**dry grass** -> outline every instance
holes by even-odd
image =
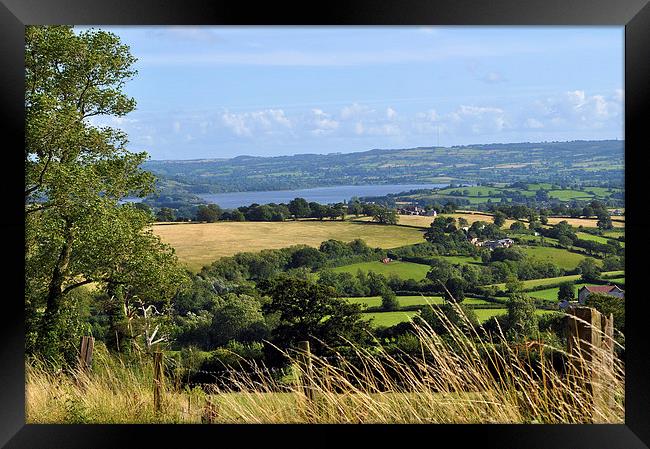
[[[404,225],[425,228],[429,228],[435,217],[429,216],[405,215],[399,215],[398,225]],[[456,213],[452,214],[439,214],[438,217],[454,217],[457,221],[460,217],[467,219],[469,226],[476,221],[482,221],[492,223],[493,219],[491,215],[464,213]],[[503,226],[507,228],[515,221],[508,218]],[[357,220],[364,221],[370,221],[372,217],[362,217]]]
[[[204,390],[179,391],[167,383],[162,413],[153,412],[151,368],[128,367],[104,356],[97,359],[92,376],[51,374],[44,367],[27,365],[27,423],[91,422],[96,423],[146,423],[150,422],[197,423],[208,415],[217,423],[580,423],[585,422],[624,423],[624,372],[617,360],[612,371],[595,364],[593,385],[611,394],[608,401],[599,396],[594,399],[584,381],[585,375],[576,367],[583,366],[580,358],[565,354],[572,362],[567,374],[560,374],[542,357],[534,363],[516,355],[516,349],[510,346],[500,352],[492,344],[481,342],[447,322],[451,338],[443,339],[426,326],[415,326],[414,331],[420,342],[420,352],[428,357],[404,358],[392,356],[382,349],[372,353],[358,348],[353,357],[358,362],[350,363],[351,358],[341,357],[337,361],[313,356],[310,368],[301,363],[301,355],[293,351],[286,354],[292,359],[296,381],[281,381],[262,367],[252,366],[255,375],[234,371],[230,377],[230,387],[214,387]],[[485,355],[491,362],[499,370],[490,370]]]
[[[346,221],[313,221],[262,222],[234,222],[159,224],[153,225],[153,230],[165,242],[174,247],[181,262],[187,265],[190,269],[198,271],[201,267],[223,256],[230,256],[240,252],[253,252],[265,249],[277,249],[299,244],[304,244],[317,247],[324,241],[330,239],[349,241],[359,238],[363,239],[370,247],[392,248],[424,241],[422,231],[398,226],[386,226]]]
[[[562,221],[567,221],[571,226],[577,227],[581,225],[585,227],[597,227],[597,219],[575,218],[549,217],[548,220],[548,224],[551,225],[556,224]],[[614,221],[613,219],[612,223],[615,228],[625,228],[625,221]],[[619,216],[614,218],[619,219]]]

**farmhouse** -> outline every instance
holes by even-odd
[[[392,259],[388,257],[384,257],[386,258],[381,259],[381,262],[385,264],[391,263]]]
[[[578,294],[578,302],[583,305],[588,296],[592,293],[598,293],[605,294],[620,298],[624,298],[624,291],[617,286],[613,285],[607,285],[603,286],[585,286],[579,289]]]
[[[428,211],[425,209],[417,205],[407,205],[397,209],[397,212],[402,215],[413,215],[426,216],[430,216],[437,217],[437,212],[432,209]]]
[[[509,238],[504,238],[506,239],[493,240],[482,242],[475,243],[475,245],[485,247],[491,250],[498,248],[505,247],[503,248],[508,248],[514,244],[513,240]]]

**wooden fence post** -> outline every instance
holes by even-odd
[[[94,345],[94,338],[90,336],[81,336],[81,343],[79,361],[79,367],[81,371],[87,372],[91,367]]]
[[[598,310],[588,307],[574,307],[568,309],[567,326],[567,349],[569,354],[574,357],[572,361],[574,373],[580,376],[579,381],[585,383],[586,389],[590,396],[591,408],[588,412],[592,422],[594,418],[594,410],[601,407],[610,408],[614,405],[612,392],[609,385],[613,370],[614,357],[613,318],[611,313],[609,317],[603,316]]]
[[[300,351],[299,358],[301,370],[301,386],[307,398],[311,401],[314,399],[313,383],[312,362],[311,357],[310,345],[309,341],[298,341],[298,347]]]
[[[160,412],[162,408],[162,391],[164,379],[163,378],[163,353],[160,351],[156,351],[154,354],[153,364],[154,384],[154,409],[156,413]]]

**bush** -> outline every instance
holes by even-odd
[[[394,311],[399,309],[399,302],[394,292],[389,289],[387,289],[382,293],[381,298],[382,298],[381,305],[382,310],[387,311]]]

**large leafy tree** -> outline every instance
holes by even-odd
[[[351,304],[346,301],[336,297],[336,292],[330,287],[314,283],[309,280],[292,277],[286,275],[258,284],[262,291],[271,298],[271,302],[264,306],[264,311],[268,314],[277,314],[278,324],[273,333],[275,343],[283,347],[290,346],[301,340],[310,340],[313,347],[322,351],[321,342],[331,345],[338,345],[345,344],[349,341],[356,342],[364,341],[368,338],[370,330],[368,322],[363,320],[360,306],[356,304]]]
[[[25,63],[26,67],[25,210],[26,236],[26,306],[28,314],[28,333],[37,334],[30,352],[37,351],[48,356],[60,355],[57,328],[60,323],[62,306],[69,293],[83,285],[94,283],[111,297],[121,302],[118,309],[128,314],[130,300],[159,302],[171,296],[182,277],[172,250],[147,229],[151,215],[130,205],[121,205],[120,200],[129,195],[143,197],[153,191],[153,176],[139,167],[148,155],[127,151],[127,136],[120,129],[92,124],[98,119],[119,123],[119,119],[135,108],[135,101],[123,92],[124,83],[135,75],[133,56],[114,34],[96,30],[77,33],[69,26],[28,26],[26,30]]]

